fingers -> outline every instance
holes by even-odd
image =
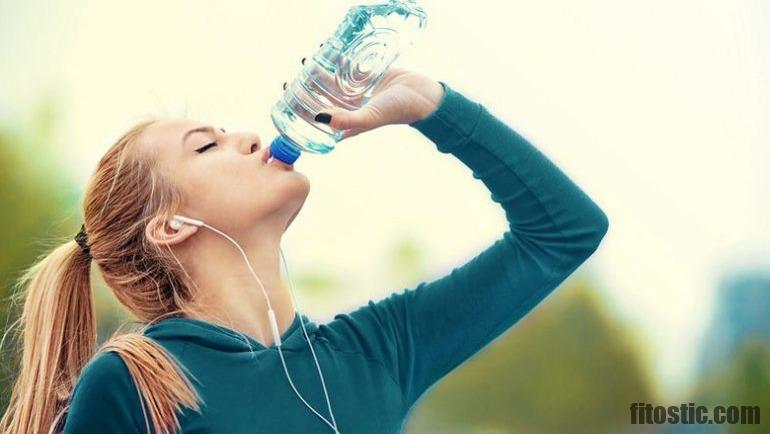
[[[316,120],[320,122],[326,123],[335,129],[340,130],[357,129],[366,130],[375,128],[381,125],[381,117],[377,109],[372,106],[364,106],[366,107],[351,111],[340,108],[333,107],[328,109],[325,113],[320,113],[316,116]],[[328,114],[328,116],[323,115]]]
[[[345,122],[345,115],[351,113],[350,111],[346,113],[340,110],[336,110],[332,109],[327,110],[336,113],[335,115],[323,112],[319,113],[315,118],[316,121],[332,125],[336,130],[343,130],[339,140],[341,140],[352,137],[362,132],[370,130],[371,128],[347,128],[334,127],[334,125],[340,125],[341,122]]]
[[[368,119],[369,115],[365,113],[372,111],[368,109],[363,109],[351,111],[332,107],[327,110],[332,113],[321,112],[316,115],[315,120],[332,126],[335,130],[343,130],[340,139],[341,141],[377,127],[377,123]]]

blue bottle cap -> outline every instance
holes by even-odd
[[[290,141],[282,135],[279,135],[274,138],[270,145],[271,155],[276,158],[288,164],[292,164],[300,157],[300,150]]]

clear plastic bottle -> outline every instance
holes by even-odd
[[[332,106],[353,110],[360,108],[371,98],[374,89],[388,68],[406,48],[412,44],[417,31],[425,27],[426,15],[421,6],[413,0],[390,0],[385,3],[370,5],[359,5],[351,7],[333,35],[324,42],[312,58],[306,60],[297,77],[289,84],[281,97],[274,105],[271,112],[272,121],[280,134],[270,143],[271,155],[288,164],[293,164],[302,151],[319,154],[324,154],[333,150],[344,132],[314,120],[316,114]]]

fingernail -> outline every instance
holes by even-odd
[[[326,113],[322,112],[320,113],[319,113],[315,116],[315,120],[322,123],[329,124],[332,118],[331,114]]]
[[[304,65],[306,58],[303,57],[301,61],[301,65],[302,63]]]
[[[283,86],[284,91],[287,87],[287,82],[284,82],[283,85]]]

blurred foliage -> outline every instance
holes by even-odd
[[[756,339],[744,342],[732,356],[728,362],[704,373],[693,395],[693,402],[710,407],[734,405],[759,406],[761,425],[730,425],[712,426],[708,432],[730,434],[767,433],[767,416],[760,413],[770,410],[770,341]]]
[[[4,333],[18,317],[23,306],[22,288],[16,288],[15,283],[25,270],[56,246],[71,239],[78,230],[81,219],[81,191],[58,163],[63,147],[58,141],[57,114],[53,101],[46,101],[37,108],[30,118],[13,127],[0,126],[0,228],[0,242],[3,248],[0,258],[0,310]],[[92,283],[97,317],[99,341],[103,342],[120,324],[130,317],[127,311],[117,303],[96,270],[92,266]],[[18,344],[14,338],[21,331],[18,327],[6,335],[0,354],[0,408],[5,408],[18,368]]]
[[[393,247],[386,262],[387,272],[388,287],[395,288],[413,285],[415,282],[424,277],[426,270],[426,264],[425,255],[421,248],[419,243],[412,236],[404,235]]]
[[[327,306],[336,294],[343,292],[345,288],[345,283],[342,277],[325,269],[313,268],[307,268],[298,270],[295,277],[293,270],[290,275],[291,281],[298,297],[301,298],[299,311],[306,311],[305,306],[313,305],[318,306]]]
[[[74,221],[67,221],[66,216],[74,211],[76,195],[66,188],[70,184],[61,169],[57,167],[55,159],[49,158],[55,147],[54,139],[56,113],[52,102],[46,102],[40,106],[29,120],[14,128],[0,126],[0,210],[0,242],[3,248],[0,258],[0,312],[4,331],[16,318],[24,300],[13,303],[14,284],[25,268],[29,267],[37,257],[64,240],[63,236],[75,230]],[[9,334],[3,344],[0,383],[2,409],[6,406],[10,387],[14,381],[17,364],[16,345],[13,334]]]
[[[635,343],[618,321],[611,317],[588,282],[579,279],[575,276],[518,323],[435,385],[418,401],[408,425],[409,433],[526,433],[615,434],[632,432],[628,414],[629,402],[655,402],[650,374],[637,353]]]
[[[770,307],[770,274],[766,268],[745,267],[725,272],[718,282],[714,316],[700,350],[699,376],[693,389],[687,392],[683,401],[705,406],[713,411],[716,406],[758,407],[760,424],[716,424],[695,426],[679,425],[667,427],[664,434],[738,434],[767,432],[767,412],[770,407],[770,317],[767,312]]]

